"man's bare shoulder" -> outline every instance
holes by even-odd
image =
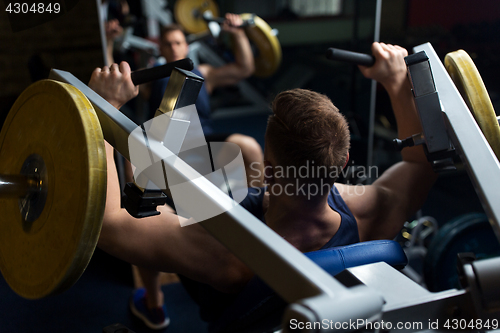
[[[334,183],[337,190],[349,209],[355,217],[358,222],[362,219],[365,219],[377,213],[376,208],[378,204],[378,199],[377,188],[372,185],[350,185],[339,183]]]

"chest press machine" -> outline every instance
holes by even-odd
[[[21,128],[31,109],[44,110],[49,108],[38,104],[36,99],[51,83],[43,82],[12,108],[0,135],[0,162],[8,158],[9,164],[0,163],[0,173],[3,180],[1,186],[3,196],[21,198],[17,200],[5,200],[0,212],[2,229],[0,247],[0,268],[9,285],[20,295],[27,298],[40,298],[69,288],[84,271],[96,245],[102,218],[105,188],[105,156],[95,156],[103,153],[103,137],[125,157],[130,158],[128,142],[130,136],[139,133],[135,141],[172,176],[179,182],[185,181],[201,206],[216,207],[225,213],[200,223],[251,268],[264,281],[289,304],[282,319],[284,332],[302,328],[302,332],[315,332],[383,328],[393,331],[408,330],[415,331],[440,328],[449,320],[489,320],[497,319],[500,308],[500,258],[463,264],[462,269],[466,289],[431,293],[414,283],[389,265],[404,265],[404,260],[392,248],[379,248],[377,243],[357,244],[357,248],[333,249],[324,256],[320,253],[305,256],[245,210],[204,177],[199,177],[191,183],[193,169],[155,138],[144,139],[137,126],[70,73],[53,69],[51,78],[71,85],[56,84],[66,104],[78,106],[71,109],[85,109],[86,124],[75,124],[64,118],[61,127],[85,127],[84,139],[71,146],[52,148],[29,142],[16,152],[14,148],[19,137],[11,132]],[[442,112],[446,133],[452,145],[464,161],[495,231],[500,240],[500,207],[494,205],[500,201],[500,166],[464,102],[431,46],[427,44],[414,48],[416,52],[425,51],[429,65],[425,69],[425,60],[408,64],[419,112],[424,113],[423,107],[432,107],[435,112]],[[165,94],[171,111],[194,102],[199,78],[186,71],[174,70],[170,82],[179,82],[177,86],[169,85]],[[76,154],[90,157],[77,162],[86,167],[80,179],[69,179],[78,184],[80,192],[68,194],[66,188],[71,184],[60,179],[71,174],[52,160],[62,161],[56,150],[74,149],[78,143],[87,147]],[[60,231],[57,214],[65,213],[55,200],[66,196],[84,203],[79,207],[83,217],[68,227],[67,214],[65,230]],[[320,268],[309,257],[333,274],[349,266],[342,276],[342,283]],[[432,140],[435,127],[426,132],[428,124],[422,119],[424,129],[423,142]],[[67,108],[57,96],[38,101]],[[61,138],[55,126],[48,126],[45,137]],[[153,168],[142,170],[148,179],[154,179]],[[428,88],[431,69],[435,89]],[[413,327],[396,327],[401,323],[415,323]],[[337,258],[336,262],[325,263],[325,257]],[[188,213],[192,209],[187,205],[181,208]],[[391,259],[385,250],[397,256]],[[19,209],[32,207],[27,213]],[[72,235],[72,240],[65,240],[67,234]],[[85,201],[80,197],[83,191],[86,196]],[[89,142],[94,143],[97,148],[90,147]]]

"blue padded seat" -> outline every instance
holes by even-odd
[[[407,259],[405,254],[399,243],[391,240],[377,240],[375,241],[370,241],[310,252],[304,254],[308,257],[331,275],[335,275],[341,272],[345,269],[371,263],[383,261],[392,266],[399,269],[407,265]]]
[[[255,276],[242,290],[235,300],[217,320],[209,323],[209,332],[213,333],[232,332],[274,332],[279,326],[287,303],[280,297],[259,278]],[[397,242],[390,240],[376,240],[310,252],[304,254],[330,274],[335,275],[347,268],[383,261],[396,268],[401,269],[407,264],[407,258],[402,248]]]

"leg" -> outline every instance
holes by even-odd
[[[144,284],[145,288],[135,290],[130,305],[134,314],[145,321],[146,325],[153,329],[162,329],[169,325],[169,319],[166,312],[166,309],[163,304],[163,294],[161,290],[159,279],[159,273],[153,270],[139,269],[139,273]],[[106,203],[106,207],[99,245],[105,249],[110,246],[108,250],[114,248],[109,243],[117,233],[116,230],[107,230],[110,226],[109,222],[113,219],[112,215],[117,214],[121,215],[116,219],[123,222],[126,217],[131,218],[121,207],[120,203],[121,199],[121,193],[119,185],[117,172],[115,164],[113,147],[106,142],[107,162],[108,183]],[[131,170],[130,164],[127,160],[125,166]],[[147,297],[143,294],[145,289]],[[125,239],[131,239],[128,235]],[[147,223],[145,220],[140,222]]]
[[[152,329],[163,329],[169,325],[170,321],[163,300],[163,295],[161,288],[159,277],[159,272],[138,267],[138,270],[145,288],[139,288],[134,290],[130,304],[130,309],[133,314],[144,322],[146,326]]]
[[[263,153],[261,148],[257,141],[252,137],[240,134],[233,134],[226,139],[225,141],[237,144],[241,149],[246,171],[247,179],[247,183],[249,187],[264,187],[263,178]]]
[[[162,307],[164,303],[164,296],[161,290],[161,286],[159,277],[160,273],[157,271],[152,270],[138,266],[136,266],[142,282],[146,291],[146,297],[147,307],[150,309]],[[124,161],[125,172],[125,176],[126,182],[134,182],[132,164],[127,160]],[[173,213],[173,209],[169,209]]]
[[[160,278],[160,272],[140,267],[137,268],[145,289],[146,289],[146,295],[147,307],[150,309],[162,307],[164,302],[164,296],[161,290]]]

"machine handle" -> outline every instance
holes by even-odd
[[[375,63],[375,59],[372,55],[343,50],[334,48],[328,48],[326,56],[328,58],[326,59],[343,61],[353,63],[359,65],[370,67]]]
[[[134,84],[134,85],[138,85],[170,76],[174,68],[178,68],[190,71],[193,70],[194,66],[193,62],[190,58],[186,58],[174,62],[168,63],[164,65],[146,69],[135,71],[131,73],[131,78]]]
[[[222,17],[213,17],[211,13],[212,12],[204,12],[202,16],[204,20],[208,23],[209,22],[216,22],[222,25],[225,21],[226,19]],[[243,21],[241,25],[237,26],[239,28],[243,28],[255,25],[255,21],[254,17],[254,13],[251,18],[244,20]]]

